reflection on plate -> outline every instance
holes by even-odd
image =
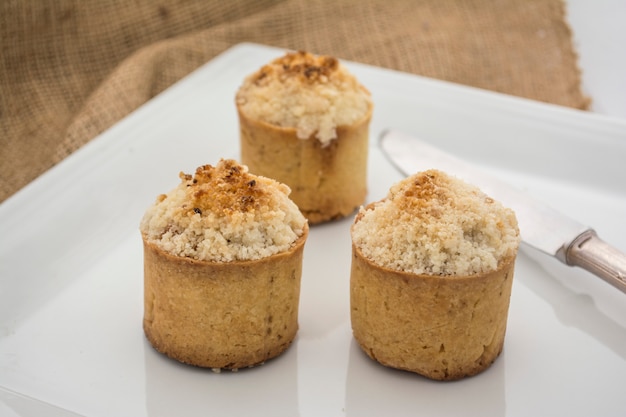
[[[233,96],[244,76],[284,51],[245,43],[231,49],[157,97],[0,206],[0,412],[8,415],[113,416],[202,415],[383,415],[626,415],[622,392],[626,377],[626,304],[623,294],[593,276],[527,250],[519,254],[504,352],[491,368],[476,377],[449,383],[434,382],[409,373],[384,368],[367,358],[352,340],[349,318],[350,219],[313,227],[305,250],[299,334],[289,351],[257,368],[219,374],[179,364],[153,351],[142,334],[142,251],[137,222],[156,196],[177,184],[179,171],[191,172],[199,164],[214,163],[221,157],[238,157],[238,129]],[[478,164],[597,229],[606,240],[626,251],[626,191],[621,183],[626,176],[626,124],[621,121],[349,62],[350,68],[374,96],[376,107],[371,129],[372,145],[369,166],[369,201],[382,199],[390,185],[401,178],[375,146],[377,136],[387,127],[405,130]]]

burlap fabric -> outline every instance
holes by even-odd
[[[176,81],[236,43],[248,41],[292,49],[300,49],[441,79],[576,108],[586,109],[589,101],[581,92],[579,71],[562,0],[231,0],[159,0],[37,0],[5,0],[0,2],[0,201],[4,200],[36,177]]]

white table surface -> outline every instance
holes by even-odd
[[[572,29],[574,46],[579,56],[579,63],[582,73],[583,91],[592,98],[592,111],[614,117],[626,119],[626,0],[566,0],[567,12],[567,19]]]

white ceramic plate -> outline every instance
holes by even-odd
[[[144,211],[157,195],[177,185],[179,171],[191,172],[200,164],[217,162],[220,157],[238,157],[238,127],[233,97],[243,77],[285,51],[244,43],[227,51],[154,99],[0,206],[0,416],[142,416],[199,415],[246,416],[515,415],[626,415],[626,295],[586,272],[562,266],[549,258],[524,252],[518,258],[504,352],[491,368],[478,376],[455,382],[442,383],[377,365],[362,353],[352,339],[349,318],[350,219],[314,227],[306,244],[300,311],[300,331],[292,347],[280,357],[254,369],[219,374],[176,363],[153,351],[142,333],[142,247],[137,225]],[[400,128],[485,167],[595,228],[608,241],[626,251],[626,122],[368,66],[346,63],[373,95],[376,106],[371,128],[370,201],[383,197],[390,185],[401,178],[375,146],[378,135],[386,128]]]

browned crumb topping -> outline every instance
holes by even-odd
[[[158,196],[154,205],[147,210],[142,220],[140,228],[144,238],[172,254],[201,260],[222,261],[259,259],[288,249],[303,233],[307,222],[296,205],[288,197],[290,191],[289,187],[274,180],[249,173],[247,167],[232,160],[221,160],[216,166],[206,165],[198,167],[193,175],[180,173],[181,183],[168,194]]]
[[[363,119],[370,114],[373,106],[370,94],[358,81],[336,58],[301,51],[287,54],[272,61],[247,77],[238,91],[236,97],[236,102],[240,111],[251,118],[263,121],[277,126],[295,128],[297,136],[301,139],[308,139],[314,136],[325,146],[336,137],[336,128],[340,126],[349,126]]]
[[[289,77],[294,77],[303,82],[313,83],[322,82],[327,82],[332,73],[338,70],[339,66],[339,62],[336,58],[329,56],[316,56],[310,53],[303,51],[288,53],[282,57],[276,59],[269,64],[262,67],[258,72],[253,75],[252,81],[257,85],[263,82],[263,80],[276,76],[283,79]]]
[[[476,187],[436,170],[429,170],[409,177],[391,187],[386,198],[361,210],[352,229],[353,241],[367,258],[380,265],[393,269],[421,274],[454,275],[470,275],[495,270],[501,262],[515,254],[519,245],[519,231],[514,213],[483,193]]]
[[[189,214],[201,214],[205,211],[212,212],[221,212],[228,217],[235,212],[251,212],[255,210],[260,210],[263,205],[267,206],[272,197],[272,190],[257,183],[257,177],[247,172],[243,167],[232,160],[225,160],[216,167],[209,165],[204,165],[197,168],[194,175],[185,174],[181,172],[179,176],[189,189],[190,203]]]

